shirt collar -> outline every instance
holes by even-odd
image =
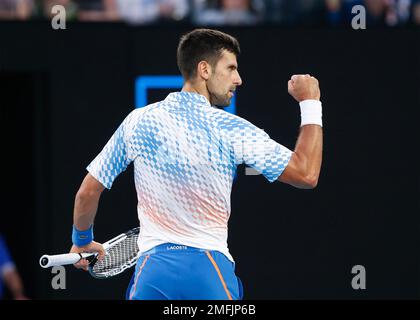
[[[184,91],[180,92],[173,92],[169,94],[165,100],[165,101],[185,104],[189,106],[195,106],[199,105],[202,106],[211,107],[211,105],[209,101],[208,101],[206,97],[200,94],[192,92],[187,92]]]

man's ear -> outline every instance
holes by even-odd
[[[209,63],[205,61],[201,61],[198,63],[197,70],[197,74],[201,79],[208,80],[212,73],[212,71],[211,67]]]

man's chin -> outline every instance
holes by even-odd
[[[224,108],[230,105],[230,103],[231,99],[227,100],[229,101],[220,101],[215,103],[214,106],[218,107],[219,108]]]
[[[214,95],[210,94],[210,98],[211,102],[212,105],[219,108],[223,108],[229,106],[233,97],[233,94],[231,98],[229,95],[219,96]]]

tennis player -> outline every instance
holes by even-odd
[[[262,130],[245,120],[216,107],[228,106],[236,90],[242,83],[238,70],[237,56],[240,52],[239,43],[233,36],[214,30],[197,29],[181,37],[177,52],[177,62],[185,81],[181,92],[170,93],[164,100],[133,111],[127,116],[100,153],[88,166],[86,175],[75,198],[72,252],[87,252],[98,251],[102,257],[104,253],[102,246],[93,240],[93,224],[100,196],[104,188],[110,189],[115,179],[130,163],[134,162],[134,175],[138,201],[138,216],[140,224],[139,249],[141,253],[127,295],[127,299],[242,299],[243,295],[241,282],[235,273],[235,262],[228,249],[227,243],[231,188],[237,166],[244,163],[258,171],[270,182],[280,181],[299,188],[314,188],[317,184],[322,160],[322,111],[318,81],[310,75],[293,75],[288,83],[288,92],[300,103],[301,117],[301,126],[294,152],[274,141]],[[79,268],[87,269],[87,261],[83,260],[75,265]]]

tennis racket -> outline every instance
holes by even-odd
[[[65,265],[74,264],[84,258],[89,261],[88,271],[94,278],[101,279],[112,277],[121,273],[135,265],[137,261],[139,251],[137,243],[140,228],[137,227],[132,229],[125,233],[121,234],[114,238],[102,244],[105,251],[105,256],[100,262],[97,258],[97,253],[71,253],[55,255],[43,255],[39,261],[41,267],[45,268]]]

